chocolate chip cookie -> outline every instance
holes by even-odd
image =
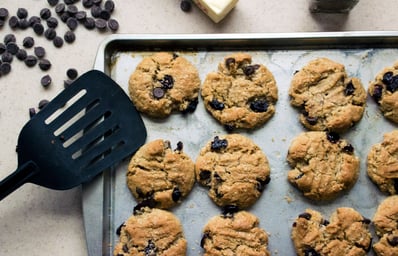
[[[275,79],[270,71],[262,64],[252,64],[252,58],[249,54],[241,53],[236,53],[226,57],[218,66],[218,71],[209,73],[206,78],[202,86],[201,94],[206,108],[211,115],[230,130],[237,128],[251,129],[262,125],[274,115],[275,107],[278,97],[278,91]]]
[[[130,96],[137,110],[150,116],[163,118],[168,116],[174,111],[179,111],[185,113],[194,112],[198,103],[198,98],[201,81],[196,67],[185,58],[176,54],[164,52],[159,52],[144,58],[138,65],[132,74],[129,79],[129,90]]]
[[[343,207],[337,209],[331,216],[330,221],[322,217],[320,213],[312,209],[308,209],[297,217],[293,224],[291,236],[298,256],[318,256],[322,255],[335,256],[340,256],[344,255],[351,256],[365,256],[371,248],[371,244],[372,238],[369,229],[370,220],[365,218],[359,213],[351,208]]]
[[[382,70],[369,85],[368,92],[376,102],[378,105],[380,110],[384,116],[386,118],[393,122],[398,123],[398,61],[391,67],[387,67]]]
[[[170,208],[183,200],[189,193],[194,185],[195,179],[194,164],[188,155],[183,152],[183,146],[182,142],[178,142],[176,148],[172,149],[170,142],[162,139],[158,139],[143,145],[132,157],[128,166],[127,177],[127,183],[128,187],[136,199],[141,203],[145,201],[155,207],[166,209]]]
[[[120,236],[119,241],[115,246],[113,254],[115,256],[152,256],[156,255],[173,256],[177,255],[186,256],[187,242],[184,236],[182,225],[175,215],[170,212],[163,210],[144,207],[134,213],[120,228]]]
[[[288,173],[288,181],[302,192],[305,197],[314,200],[330,200],[336,198],[341,192],[349,189],[356,183],[359,173],[359,158],[355,155],[353,146],[343,139],[336,133],[332,132],[311,131],[302,133],[293,140],[289,148],[287,156],[287,160],[292,169]]]
[[[395,195],[385,198],[378,207],[376,212],[373,218],[373,222],[376,229],[376,233],[380,238],[378,242],[373,245],[373,248],[377,255],[382,256],[391,256],[398,255],[398,195]]]
[[[196,178],[199,183],[209,188],[208,196],[220,207],[230,206],[235,206],[241,209],[251,206],[261,195],[266,185],[270,180],[270,169],[267,157],[257,145],[251,139],[239,134],[229,134],[224,136],[216,136],[201,149],[200,154],[197,158],[195,166],[196,174]]]
[[[291,98],[291,105],[300,109],[301,113],[299,117],[300,122],[309,130],[316,131],[330,131],[341,132],[348,129],[360,120],[363,116],[366,100],[366,91],[358,78],[348,78],[344,65],[325,58],[319,58],[311,61],[294,75],[289,90],[289,94]]]
[[[384,134],[383,141],[372,146],[368,154],[367,161],[367,171],[368,175],[373,182],[377,185],[382,192],[389,194],[398,194],[398,130],[394,130],[394,131]]]
[[[259,227],[259,221],[257,217],[246,211],[241,211],[231,214],[216,216],[209,220],[203,231],[203,236],[201,242],[201,246],[204,250],[204,256],[223,255],[240,255],[263,256],[267,256],[271,255],[267,248],[268,244],[268,236],[266,232]]]

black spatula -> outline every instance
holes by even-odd
[[[84,74],[57,96],[37,114],[30,119],[20,132],[17,145],[18,161],[18,169],[0,182],[0,201],[22,185],[28,182],[43,186],[48,188],[62,190],[68,189],[89,181],[104,170],[116,164],[134,152],[146,141],[146,130],[142,120],[129,98],[119,86],[111,78],[99,71],[93,70]]]

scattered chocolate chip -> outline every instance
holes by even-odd
[[[48,27],[51,28],[56,28],[58,26],[58,22],[57,18],[53,17],[49,17],[46,21]]]
[[[73,80],[77,78],[78,76],[78,72],[77,70],[73,68],[69,68],[66,72],[67,77]]]
[[[45,56],[46,52],[44,48],[40,46],[36,47],[34,49],[34,54],[39,58],[43,58]]]
[[[298,216],[299,218],[303,218],[309,220],[311,219],[312,215],[309,213],[305,212],[303,213]]]
[[[4,52],[1,56],[2,63],[3,62],[12,63],[13,59],[13,55],[10,53],[6,51],[7,52]]]
[[[25,62],[26,66],[31,67],[35,66],[38,60],[36,59],[38,58],[32,55],[28,55],[24,61],[24,64]]]
[[[8,9],[4,8],[0,8],[0,19],[4,20],[8,17],[9,13]]]
[[[65,12],[61,14],[60,17],[61,21],[65,23],[66,23],[66,22],[71,16],[66,12]]]
[[[11,64],[7,62],[4,62],[0,64],[0,74],[2,75],[6,75],[10,73],[11,69]]]
[[[84,20],[83,24],[86,29],[91,30],[95,28],[95,20],[93,18],[89,17],[88,17]]]
[[[255,112],[266,112],[268,109],[269,105],[267,101],[263,99],[264,100],[256,100],[250,103],[250,109]]]
[[[4,43],[0,43],[0,54],[3,54],[6,50],[6,45]]]
[[[175,187],[173,190],[172,195],[172,199],[174,202],[178,202],[181,199],[182,195],[182,194],[178,187]]]
[[[52,81],[51,77],[48,75],[46,75],[42,77],[41,80],[41,84],[45,89],[46,87],[47,89],[48,85],[49,87]]]
[[[365,224],[369,225],[371,222],[371,220],[365,217],[364,216],[362,222]]]
[[[90,10],[91,12],[91,16],[95,18],[99,18],[100,17],[101,9],[102,11],[101,7],[97,6],[98,5],[93,5]]]
[[[109,19],[107,24],[108,24],[109,29],[112,31],[117,31],[119,28],[119,24],[117,20],[110,18],[112,19]]]
[[[321,224],[324,226],[328,226],[330,223],[328,220],[324,219],[323,219]]]
[[[182,0],[180,4],[180,6],[181,10],[185,12],[189,12],[191,10],[192,6],[191,1],[187,0]]]
[[[93,0],[93,4],[99,6],[101,4],[102,0]]]
[[[18,52],[19,48],[17,44],[13,42],[11,42],[7,44],[6,47],[7,51],[13,55],[14,55]]]
[[[58,3],[55,7],[55,11],[57,14],[61,14],[65,11],[66,7],[67,6],[63,3]]]
[[[44,36],[47,38],[45,39],[52,40],[57,36],[57,34],[54,28],[47,28],[44,32]]]
[[[101,18],[97,18],[95,21],[95,27],[100,30],[105,30],[107,28],[107,24],[106,20],[105,20]]]
[[[46,71],[50,69],[51,67],[52,66],[50,61],[46,59],[42,59],[38,62],[40,63],[38,64],[40,69],[44,71]]]
[[[22,61],[26,59],[27,58],[27,54],[26,50],[20,48],[15,56],[16,56],[16,58]]]
[[[44,108],[49,102],[49,100],[45,99],[43,99],[39,101],[38,105],[38,109],[40,110]]]
[[[29,20],[25,19],[20,19],[19,22],[19,28],[25,30],[23,29],[28,29],[26,28],[30,27],[30,23]]]
[[[143,201],[136,205],[133,209],[133,214],[136,215],[142,208],[147,207],[152,208],[156,207],[157,203],[153,198],[149,198],[144,200]]]
[[[29,108],[29,117],[32,118],[36,113],[36,109],[34,108]]]
[[[164,89],[160,87],[157,87],[153,89],[153,95],[155,99],[160,99],[164,97],[165,93]]]
[[[129,252],[129,248],[128,248],[127,244],[124,244],[122,247],[122,249],[124,253],[128,253]]]
[[[216,99],[213,99],[213,100],[209,102],[210,107],[211,107],[216,110],[223,110],[225,107],[224,103],[220,102]]]
[[[345,95],[348,96],[352,95],[355,92],[355,88],[351,80],[346,86],[346,87],[344,91]]]
[[[99,15],[99,18],[101,18],[105,20],[109,20],[109,19],[111,16],[110,12],[108,10],[102,9]]]
[[[74,5],[68,5],[66,9],[67,13],[71,15],[72,16],[73,16],[78,12],[78,8]]]
[[[4,40],[3,40],[6,45],[9,43],[13,42],[14,43],[16,42],[16,38],[14,34],[8,34],[4,36]]]
[[[74,32],[72,31],[68,31],[64,34],[64,38],[65,42],[69,43],[73,43],[75,41],[76,37]]]
[[[219,139],[218,135],[217,137],[216,135],[211,143],[211,150],[219,150],[227,148],[228,144],[228,141],[225,139]]]
[[[46,20],[51,17],[52,14],[51,13],[50,9],[46,8],[43,8],[42,10],[41,8],[40,15],[41,18]]]
[[[87,13],[84,11],[78,11],[75,16],[76,19],[80,21],[82,21],[87,17]]]
[[[93,5],[93,1],[91,0],[83,0],[82,3],[82,5],[86,8],[91,8]]]
[[[51,6],[56,6],[58,4],[59,0],[47,0],[48,4]]]
[[[25,8],[19,8],[18,7],[17,12],[16,14],[18,18],[23,19],[27,17],[28,15],[28,10]]]
[[[384,84],[390,84],[392,81],[393,76],[393,72],[389,71],[390,72],[386,72],[383,76],[382,81]]]
[[[24,38],[23,41],[23,45],[25,48],[29,48],[33,47],[35,42],[33,37],[28,36]]]
[[[19,21],[18,17],[14,16],[11,16],[8,21],[8,23],[11,29],[15,29],[19,27]]]
[[[41,18],[37,16],[31,16],[29,19],[30,28],[31,26],[32,28],[34,24],[39,23],[41,22]]]
[[[38,35],[42,35],[44,32],[44,26],[40,23],[35,23],[32,28],[33,28],[33,31]]]
[[[332,143],[337,143],[340,139],[340,135],[338,133],[334,132],[327,132],[326,135],[327,135],[327,139]]]
[[[72,31],[76,29],[78,25],[78,21],[77,19],[73,17],[69,17],[66,22],[67,27],[71,30],[72,30]]]
[[[105,1],[104,5],[104,9],[111,13],[112,13],[115,7],[115,5],[114,1],[110,0],[106,0],[108,1]]]
[[[53,40],[53,45],[58,48],[62,47],[64,43],[63,38],[59,36],[56,36]]]

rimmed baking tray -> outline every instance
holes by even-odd
[[[189,59],[198,69],[202,82],[208,72],[216,70],[218,64],[224,56],[233,52],[246,52],[252,55],[254,63],[261,63],[266,65],[274,75],[279,89],[279,98],[274,117],[260,129],[238,132],[253,139],[267,155],[271,169],[271,181],[256,204],[247,210],[259,217],[261,226],[269,233],[269,249],[273,255],[295,255],[290,237],[291,225],[296,216],[308,208],[318,210],[327,218],[338,207],[352,207],[368,218],[372,218],[378,205],[385,197],[368,178],[366,174],[366,157],[371,146],[381,141],[383,134],[398,127],[384,119],[373,100],[368,97],[365,113],[361,121],[341,137],[350,141],[361,160],[360,176],[355,186],[349,191],[332,202],[313,202],[304,198],[301,194],[287,182],[287,173],[290,169],[286,161],[286,154],[292,139],[305,129],[299,124],[297,111],[290,106],[288,92],[292,75],[309,61],[318,57],[327,57],[345,65],[349,76],[359,77],[366,89],[369,83],[379,71],[398,60],[398,32],[338,32],[332,33],[223,34],[123,35],[112,35],[100,45],[95,62],[94,68],[106,72],[127,91],[129,77],[143,57],[158,51],[166,51],[175,52]],[[136,202],[126,186],[125,175],[129,158],[113,169],[107,171],[92,182],[83,186],[83,210],[89,256],[112,255],[114,245],[117,241],[116,229],[131,215]],[[165,120],[156,120],[143,116],[148,132],[147,142],[160,138],[168,140],[175,146],[178,141],[184,142],[184,151],[195,161],[201,147],[215,136],[226,133],[225,129],[207,113],[200,98],[198,108],[193,114],[187,115],[175,114]],[[200,244],[202,229],[210,218],[220,213],[220,209],[208,198],[206,189],[196,184],[191,193],[181,204],[171,210],[181,220],[188,243],[188,256],[203,254]]]

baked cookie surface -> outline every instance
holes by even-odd
[[[252,58],[249,54],[241,53],[236,53],[225,57],[223,62],[219,63],[217,72],[212,72],[207,75],[202,86],[201,94],[206,108],[211,115],[221,123],[230,129],[240,128],[249,129],[257,127],[263,124],[273,116],[275,111],[275,107],[278,97],[278,91],[275,80],[271,72],[263,64],[252,64]]]
[[[297,217],[293,224],[292,228],[291,237],[295,247],[296,252],[298,256],[307,256],[311,255],[322,256],[356,256],[367,255],[371,247],[372,238],[369,229],[370,220],[365,218],[359,213],[351,208],[343,207],[337,209],[331,216],[330,221],[326,219],[318,212],[312,209],[308,209]]]
[[[204,228],[203,231],[203,236],[201,242],[201,246],[204,250],[204,256],[229,255],[240,255],[263,256],[267,256],[271,255],[267,248],[268,244],[268,236],[266,232],[259,227],[259,221],[257,217],[250,213],[245,211],[240,211],[228,216],[229,215],[222,215],[211,218]]]
[[[358,78],[348,78],[343,64],[338,63],[326,58],[319,58],[311,61],[294,75],[289,90],[290,101],[291,105],[301,109],[301,113],[299,117],[300,122],[309,130],[318,131],[330,131],[341,132],[348,129],[360,120],[363,116],[366,100],[366,91]]]
[[[256,202],[262,193],[266,185],[270,180],[270,169],[267,157],[257,145],[251,139],[239,134],[230,134],[223,136],[217,136],[202,148],[195,164],[196,180],[201,184],[209,188],[208,196],[220,207],[231,206],[236,206],[241,209],[247,208]]]
[[[180,221],[179,221],[175,215],[170,212],[163,210],[144,207],[134,213],[121,227],[119,241],[115,246],[113,254],[115,256],[149,256],[162,255],[167,256],[186,255],[187,244]]]
[[[374,243],[373,248],[377,255],[384,256],[389,256],[398,255],[398,195],[394,195],[388,197],[382,201],[380,205],[379,205],[373,218],[373,222],[376,229],[376,233],[380,238],[378,242]]]
[[[164,52],[159,52],[144,58],[138,65],[135,70],[131,75],[129,79],[129,91],[130,97],[138,111],[153,117],[167,117],[174,111],[179,111],[185,113],[194,111],[198,102],[198,98],[200,86],[200,79],[197,69],[185,58],[176,54]]]
[[[393,122],[398,123],[398,61],[392,67],[388,67],[384,68],[381,72],[377,74],[374,80],[369,85],[368,92],[371,97],[375,100],[384,116],[386,118]]]
[[[395,130],[388,133],[384,134],[383,141],[372,146],[368,154],[367,161],[367,171],[368,175],[373,182],[377,185],[382,192],[389,194],[398,194],[398,130]]]
[[[194,185],[195,179],[194,164],[188,155],[183,152],[183,146],[182,142],[177,143],[176,149],[172,149],[169,141],[157,139],[142,146],[132,157],[129,163],[127,174],[127,183],[128,187],[136,199],[141,203],[147,200],[151,201],[152,205],[159,208],[168,209],[182,201],[189,193]]]
[[[287,153],[287,160],[292,169],[288,173],[288,181],[302,192],[305,197],[314,200],[330,200],[336,198],[341,192],[349,189],[356,183],[359,173],[359,158],[355,155],[353,146],[343,139],[336,133],[330,132],[311,131],[301,133],[292,141]]]

